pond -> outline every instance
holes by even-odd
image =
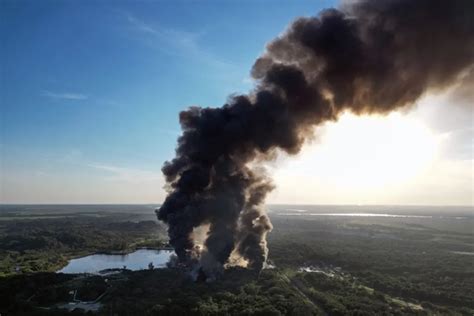
[[[174,252],[170,250],[139,249],[131,253],[123,255],[121,254],[96,254],[70,260],[68,264],[63,268],[57,271],[59,273],[97,273],[100,271],[107,269],[120,269],[125,267],[130,270],[139,270],[148,269],[149,262],[152,262],[155,268],[164,268],[170,257]]]

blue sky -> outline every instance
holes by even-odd
[[[9,180],[4,187],[13,185],[14,178],[48,174],[63,178],[66,186],[68,178],[79,176],[92,179],[110,171],[90,166],[106,166],[139,170],[158,171],[165,160],[172,158],[179,127],[177,117],[179,111],[191,105],[220,106],[230,93],[247,91],[253,86],[249,78],[249,71],[256,57],[263,51],[265,43],[283,30],[287,24],[297,16],[313,14],[332,3],[322,1],[316,5],[308,1],[276,1],[269,5],[269,1],[213,1],[202,3],[195,1],[111,1],[2,1],[0,13],[0,35],[2,40],[1,136],[2,171]]]
[[[176,139],[179,134],[178,113],[190,105],[221,106],[230,94],[249,91],[253,86],[248,73],[254,61],[264,50],[266,43],[282,32],[291,21],[300,16],[314,15],[323,8],[337,5],[334,1],[58,1],[2,1],[0,5],[1,67],[1,137],[0,141],[1,203],[160,203],[165,195],[160,169],[164,161],[173,157]],[[364,203],[425,204],[434,184],[445,178],[455,178],[457,184],[448,189],[435,187],[441,204],[472,204],[472,190],[462,190],[470,183],[472,189],[472,147],[470,121],[462,110],[451,126],[434,126],[444,114],[422,108],[413,117],[433,129],[436,139],[446,136],[462,122],[469,132],[462,138],[453,138],[444,144],[458,144],[467,158],[456,159],[456,167],[430,167],[445,172],[434,178],[431,170],[425,171],[431,178],[416,179],[411,175],[412,184],[399,183],[394,196],[373,200],[374,191],[370,187],[364,192],[354,191],[352,186],[341,196],[333,192],[345,192],[339,184],[325,191],[332,179],[318,180],[322,170],[311,169],[307,189],[296,195],[291,190],[302,169],[307,176],[309,166],[314,165],[314,157],[294,160],[293,164],[281,163],[275,172],[278,188],[269,202],[340,203]],[[424,189],[414,196],[410,186]],[[335,158],[318,153],[330,161]]]

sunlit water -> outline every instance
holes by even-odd
[[[451,251],[451,253],[452,253],[460,255],[465,255],[474,256],[474,252],[460,251]]]
[[[278,213],[278,215],[285,216],[333,216],[356,217],[385,217],[406,218],[432,218],[432,216],[418,215],[408,215],[390,214],[368,213],[306,213],[306,210],[288,209],[288,210],[296,213]]]
[[[126,267],[126,269],[137,270],[148,269],[149,262],[152,262],[155,268],[165,268],[173,251],[167,250],[159,250],[141,249],[129,254],[123,255],[96,254],[70,260],[66,266],[57,272],[62,273],[97,273],[100,271],[107,269],[120,269]]]

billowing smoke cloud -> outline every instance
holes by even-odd
[[[268,44],[266,51],[254,64],[251,75],[257,80],[256,88],[248,95],[233,96],[222,108],[192,107],[180,113],[180,121],[183,132],[179,138],[175,158],[163,166],[169,194],[157,213],[159,219],[169,224],[169,236],[180,262],[187,264],[199,263],[207,275],[220,271],[233,255],[248,263],[248,267],[259,270],[265,262],[267,254],[266,234],[273,228],[263,208],[265,197],[273,188],[270,180],[258,165],[259,161],[270,159],[279,151],[293,155],[299,152],[306,138],[312,135],[314,127],[329,120],[336,120],[343,111],[350,111],[357,114],[386,113],[412,104],[430,89],[441,89],[454,83],[472,67],[474,58],[474,0],[374,0],[352,2],[335,9],[324,10],[315,17],[297,19],[285,33]],[[197,248],[193,239],[193,230],[202,225],[210,225],[203,248]]]

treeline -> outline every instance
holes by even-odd
[[[436,305],[449,306],[451,310],[468,311],[474,312],[474,256],[453,254],[452,249],[470,250],[473,234],[449,233],[449,229],[432,229],[419,225],[394,225],[387,220],[385,226],[378,221],[374,223],[367,219],[365,225],[359,223],[353,224],[350,219],[318,220],[305,219],[273,220],[277,233],[271,233],[269,245],[271,259],[280,267],[295,270],[302,266],[331,264],[342,268],[342,270],[357,278],[358,282],[378,291],[392,296]]]
[[[329,277],[322,274],[314,273],[298,273],[293,277],[294,283],[306,293],[309,298],[320,304],[325,311],[330,315],[338,316],[351,315],[424,315],[471,315],[471,309],[461,307],[453,308],[434,305],[428,302],[418,302],[414,299],[402,300],[396,297],[392,297],[385,292],[378,291],[362,285],[358,282],[334,277]]]
[[[76,291],[76,299],[85,300],[93,300],[105,293],[101,301],[102,306],[96,315],[186,315],[207,316],[230,315],[264,315],[269,316],[292,315],[353,315],[471,315],[470,309],[461,307],[455,308],[438,306],[427,302],[404,301],[361,285],[353,280],[327,276],[318,273],[292,272],[275,269],[262,271],[259,275],[244,269],[234,268],[225,271],[224,275],[215,282],[209,283],[192,281],[185,272],[177,269],[162,269],[138,271],[125,271],[111,276],[83,276],[47,273],[42,273],[5,277],[0,284],[0,312],[5,314],[52,315],[67,315],[67,311],[56,308],[58,304],[73,300],[71,292]],[[81,310],[75,310],[73,314],[82,315]]]
[[[104,300],[105,305],[101,312],[105,315],[116,313],[120,315],[195,315],[266,315],[270,316],[287,315],[322,315],[320,310],[300,293],[276,271],[265,270],[259,275],[245,269],[234,268],[227,270],[221,278],[212,283],[194,282],[180,270],[164,269],[149,271],[141,271],[131,272],[128,281],[118,284]]]
[[[67,314],[67,311],[55,308],[58,303],[72,300],[71,292],[77,290],[77,298],[83,300],[93,300],[102,293],[107,292],[101,301],[102,306],[98,315],[260,315],[274,316],[285,315],[323,315],[320,310],[300,293],[276,271],[264,271],[259,275],[244,269],[229,269],[218,281],[211,283],[196,283],[189,278],[188,274],[176,269],[158,269],[142,271],[126,271],[122,273],[105,277],[96,276],[82,277],[71,275],[48,273],[40,273],[29,275],[17,275],[4,278],[0,283],[0,313],[7,315],[25,314],[32,315],[56,315]],[[75,314],[83,314],[78,309]],[[107,278],[106,284],[103,278]]]
[[[53,271],[66,264],[69,258],[98,252],[121,251],[125,252],[140,247],[158,247],[164,245],[166,240],[165,228],[160,224],[154,221],[142,221],[138,222],[122,221],[120,215],[111,215],[105,217],[77,216],[60,218],[40,219],[5,220],[0,222],[0,276],[16,273],[22,273],[46,271]]]

